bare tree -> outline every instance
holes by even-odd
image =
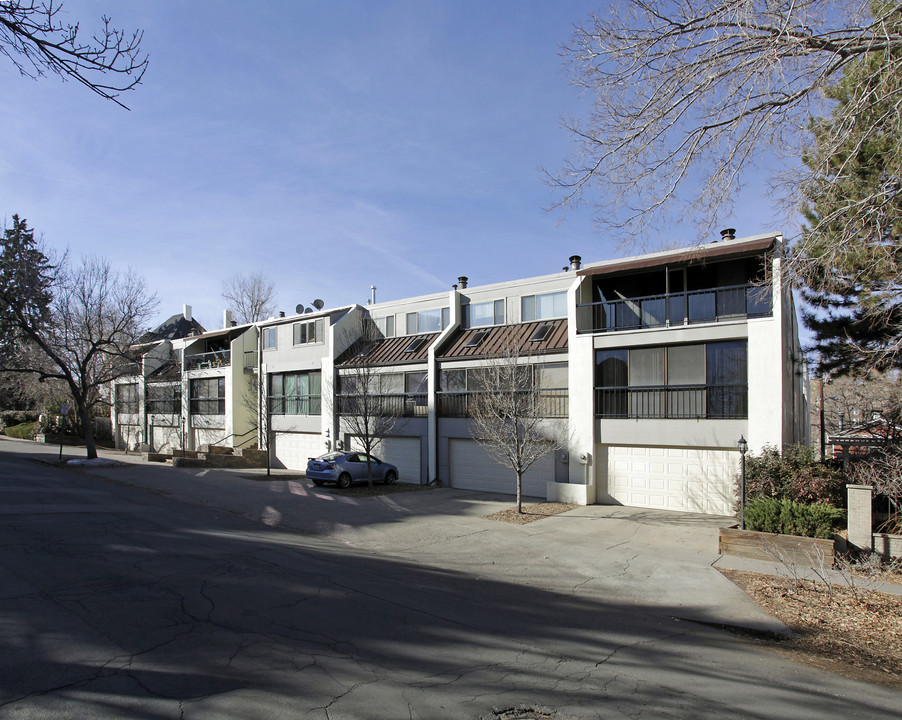
[[[498,463],[513,470],[516,476],[516,498],[517,512],[522,514],[522,477],[534,463],[546,455],[562,448],[565,444],[559,432],[554,432],[548,420],[548,400],[538,386],[536,375],[537,367],[529,353],[519,346],[512,344],[506,347],[501,355],[489,360],[488,364],[473,371],[474,381],[480,390],[470,395],[468,402],[472,436],[489,454]]]
[[[99,95],[127,109],[117,98],[120,93],[130,90],[141,82],[148,63],[147,55],[141,53],[142,31],[129,33],[110,27],[110,17],[101,17],[102,27],[88,41],[79,35],[80,25],[66,22],[60,16],[64,4],[50,0],[1,0],[0,5],[0,52],[12,61],[22,75],[36,79],[51,72],[65,79],[72,79]]]
[[[73,265],[66,259],[56,264],[49,285],[53,295],[48,321],[37,324],[13,304],[9,309],[19,335],[19,343],[29,343],[40,350],[46,361],[36,366],[28,353],[13,349],[5,359],[5,370],[16,373],[35,374],[41,379],[55,379],[65,384],[74,402],[78,420],[84,433],[87,458],[95,458],[97,454],[93,434],[93,409],[104,400],[100,391],[122,372],[124,364],[129,360],[129,349],[146,329],[147,322],[156,305],[156,297],[147,291],[144,280],[129,271],[123,274],[113,270],[107,260],[92,258]]]
[[[358,338],[344,355],[339,368],[338,383],[338,393],[323,392],[324,398],[335,397],[341,428],[353,437],[367,457],[367,473],[369,487],[373,485],[372,465],[370,458],[386,437],[392,434],[404,412],[406,398],[403,393],[403,387],[397,387],[397,375],[385,372],[373,359],[373,352],[385,339],[370,318],[362,315],[352,330]]]
[[[241,324],[261,321],[273,315],[275,310],[275,284],[264,273],[262,269],[248,274],[237,273],[231,276],[223,283],[221,296],[229,304],[236,314],[236,319]]]
[[[630,244],[660,232],[668,219],[693,217],[708,232],[742,183],[742,173],[767,151],[799,160],[811,142],[809,119],[827,109],[823,93],[856,59],[876,57],[898,76],[902,35],[898,27],[900,11],[895,3],[861,0],[615,0],[607,12],[576,26],[571,41],[562,49],[574,84],[589,93],[594,105],[584,121],[572,119],[566,123],[575,140],[575,150],[561,172],[547,176],[564,194],[555,206],[566,207],[587,199],[596,207],[598,221]],[[846,116],[851,120],[887,92],[892,93],[886,110],[894,114],[886,125],[902,127],[902,110],[897,87],[878,84],[856,96]],[[841,123],[832,123],[818,139],[819,152],[810,173],[822,177],[830,176],[831,148],[841,148],[849,130]],[[793,210],[799,206],[801,182],[797,176],[783,186],[797,191],[786,196]]]
[[[886,498],[888,506],[888,516],[877,530],[896,534],[902,531],[902,448],[896,443],[884,447],[868,460],[856,463],[852,471],[852,478],[854,483],[872,486],[876,492]]]

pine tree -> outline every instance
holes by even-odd
[[[833,374],[899,367],[902,362],[902,192],[902,135],[896,107],[902,99],[902,77],[896,68],[902,53],[894,48],[866,54],[848,65],[840,82],[826,91],[829,98],[837,102],[830,117],[811,120],[814,145],[803,159],[814,174],[804,189],[808,202],[803,211],[806,222],[796,258],[804,286],[802,295],[811,308],[805,312],[805,322],[814,333],[822,371]],[[827,143],[827,138],[835,138],[837,127],[846,128],[842,144]],[[890,8],[882,1],[871,5],[876,14]],[[902,13],[895,12],[896,26],[902,30]]]

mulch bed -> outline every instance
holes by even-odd
[[[484,518],[513,524],[522,525],[546,518],[579,507],[575,504],[552,502],[547,502],[523,505],[523,513],[517,513],[516,506],[484,516]]]
[[[747,593],[766,611],[784,623],[795,635],[779,639],[758,639],[762,643],[790,656],[793,660],[856,679],[902,689],[902,596],[880,592],[874,589],[852,589],[848,587],[785,577],[731,570],[720,570],[724,575]]]

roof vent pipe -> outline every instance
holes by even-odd
[[[371,301],[370,299],[371,304],[376,304],[376,286],[372,285],[371,286],[370,288],[371,292]]]
[[[570,265],[570,269],[575,271],[580,269],[581,265],[581,256],[577,255],[572,255],[569,259]]]
[[[736,228],[727,228],[722,230],[720,233],[722,240],[734,240],[735,236]]]
[[[458,277],[459,285],[460,289],[466,289],[467,287],[468,277],[464,276],[460,276]]]
[[[286,316],[285,311],[279,311],[279,316],[280,318],[284,318]]]

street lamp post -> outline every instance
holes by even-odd
[[[743,435],[738,442],[738,448],[741,455],[741,486],[740,509],[740,529],[745,531],[745,519],[744,514],[745,508],[746,486],[746,455],[748,448],[748,444]]]

